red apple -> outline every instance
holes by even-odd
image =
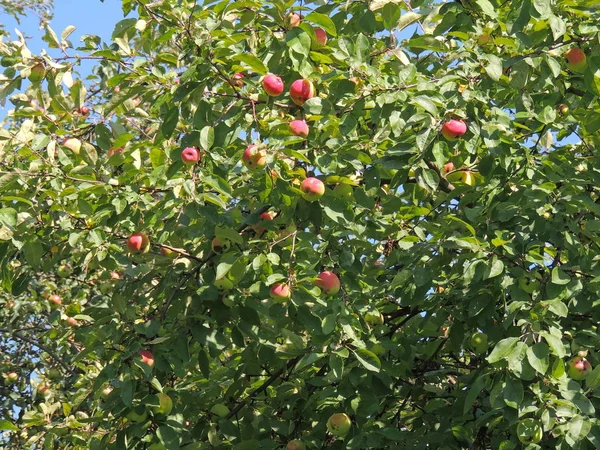
[[[442,171],[442,175],[445,175],[454,170],[454,164],[451,162],[447,162],[443,167]]]
[[[253,224],[252,227],[257,237],[259,237],[264,233],[266,229],[258,224]],[[272,213],[270,212],[263,212],[258,218],[262,221],[272,221],[274,217]]]
[[[266,152],[263,148],[259,148],[257,145],[251,144],[246,149],[242,157],[242,161],[248,169],[253,170],[260,168],[263,168],[266,164]]]
[[[232,82],[235,86],[239,87],[243,87],[244,85],[243,78],[245,78],[244,74],[240,72],[237,73],[232,76]]]
[[[201,157],[200,151],[194,147],[186,147],[181,153],[181,159],[185,165],[193,165],[200,161]]]
[[[51,296],[50,294],[49,300],[52,304],[53,303],[58,306],[59,305],[61,305],[62,301],[62,297],[56,294],[52,294]]]
[[[592,371],[592,367],[590,363],[584,357],[577,356],[569,361],[567,373],[572,379],[580,381],[586,378],[588,374]]]
[[[351,427],[351,420],[346,414],[342,413],[336,413],[331,415],[327,422],[327,428],[330,433],[335,436],[345,436],[349,431]]]
[[[290,298],[291,294],[290,287],[286,284],[282,284],[278,283],[273,285],[270,291],[270,296],[275,300],[279,301],[283,301]]]
[[[140,350],[138,353],[141,358],[141,362],[146,364],[151,367],[153,367],[155,361],[153,355],[150,351],[146,350]]]
[[[84,105],[78,109],[79,114],[84,115],[82,116],[86,116],[89,114],[90,110],[90,108]]]
[[[293,135],[304,137],[307,137],[309,133],[309,127],[305,121],[301,120],[297,119],[299,120],[295,120],[290,123],[290,130]]]
[[[270,96],[278,96],[284,91],[284,86],[283,82],[280,77],[273,74],[269,74],[264,77],[262,82],[265,92]]]
[[[586,68],[587,63],[586,60],[586,55],[581,49],[577,48],[571,48],[565,52],[564,56],[566,60],[566,64],[569,69],[576,72],[579,72]]]
[[[464,121],[460,120],[451,119],[442,126],[442,133],[444,137],[448,140],[452,141],[456,140],[459,136],[463,135],[467,131],[467,127]]]
[[[341,285],[340,281],[337,275],[330,271],[322,271],[317,277],[314,284],[322,289],[325,293],[329,295],[333,295],[339,292]]]
[[[69,325],[73,327],[77,327],[78,326],[78,322],[75,318],[71,317],[67,317],[65,320]]]
[[[300,79],[295,81],[294,81],[290,87],[290,96],[293,102],[298,105],[301,106],[309,99],[315,96],[315,89],[314,85],[311,81],[304,79]]]
[[[111,147],[108,151],[107,153],[107,157],[109,158],[117,154],[121,154],[123,152],[124,148],[122,147],[115,149]]]
[[[315,201],[319,199],[324,195],[325,191],[325,186],[323,182],[317,178],[313,177],[309,177],[302,181],[300,188],[302,192],[303,198],[308,201]]]
[[[322,29],[318,28],[314,30],[316,37],[316,42],[317,46],[321,47],[326,45],[327,41],[327,36],[326,32]]]
[[[289,28],[293,28],[299,26],[301,19],[300,15],[294,12],[291,12],[287,17],[286,21],[287,25]]]
[[[150,247],[150,242],[146,234],[137,232],[130,236],[127,240],[127,249],[132,253],[144,253],[148,251]]]
[[[43,384],[39,384],[41,385],[38,385],[37,390],[38,393],[44,396],[47,396],[50,392],[50,391],[49,387]]]
[[[293,440],[289,442],[288,443],[285,450],[306,450],[306,447],[304,443],[303,443],[299,440]]]

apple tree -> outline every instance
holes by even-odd
[[[455,2],[379,0],[238,0],[174,1],[122,0],[124,18],[116,23],[110,43],[87,34],[76,44],[69,39],[73,29],[45,31],[46,53],[34,55],[22,34],[0,40],[0,101],[8,107],[0,133],[0,438],[6,448],[43,449],[479,449],[600,449],[599,305],[600,279],[600,162],[595,150],[600,143],[600,15],[592,0],[464,0]],[[91,75],[80,68],[93,61]]]

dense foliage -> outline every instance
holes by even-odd
[[[77,47],[68,38],[73,29],[45,32],[50,54],[32,55],[23,37],[1,40],[0,100],[11,106],[0,135],[0,428],[6,448],[85,449],[321,449],[600,448],[599,334],[600,161],[596,153],[600,127],[599,12],[592,0],[465,0],[443,4],[421,0],[238,1],[122,0],[125,19],[117,23],[110,44],[88,34]],[[83,58],[97,62],[92,76],[81,77],[77,70]],[[349,432],[327,421],[336,412],[351,419]]]

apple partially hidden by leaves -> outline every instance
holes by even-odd
[[[35,83],[41,82],[44,78],[46,73],[46,69],[44,64],[40,62],[31,67],[30,76],[29,74],[28,78],[30,82]]]
[[[218,417],[225,418],[230,413],[230,409],[225,405],[220,403],[213,405],[213,406],[210,411],[213,414],[217,415]]]
[[[535,444],[541,441],[543,436],[543,432],[542,427],[540,422],[532,418],[526,418],[519,422],[517,429],[517,435],[520,442],[524,444]]]
[[[148,350],[140,350],[137,354],[141,357],[140,361],[145,364],[153,368],[155,361],[153,354]]]
[[[57,271],[57,275],[61,278],[65,278],[69,277],[72,273],[72,269],[69,265],[63,264],[58,267]]]
[[[452,119],[447,122],[443,124],[441,132],[446,139],[450,141],[454,141],[467,132],[467,126],[464,121],[460,120]]]
[[[215,280],[214,285],[216,288],[222,291],[227,291],[232,289],[234,285],[232,281],[225,277]]]
[[[470,345],[476,354],[482,354],[487,351],[489,346],[488,342],[488,338],[487,334],[480,332],[475,332],[470,339]]]
[[[180,253],[169,247],[161,246],[160,251],[161,255],[170,259],[174,259],[178,257],[179,254]]]
[[[351,427],[351,421],[348,415],[344,413],[335,413],[328,418],[327,424],[327,428],[330,433],[335,436],[341,437],[346,435],[349,431]]]
[[[576,72],[580,72],[584,70],[587,65],[587,58],[585,53],[579,48],[571,48],[565,52],[564,56],[566,60],[566,64],[568,68],[572,71]]]
[[[19,378],[18,374],[15,372],[10,372],[6,375],[6,379],[8,383],[13,384],[17,382]]]
[[[382,314],[377,310],[370,310],[365,313],[364,318],[367,323],[372,327],[382,325],[384,322],[384,318]]]
[[[229,249],[230,245],[231,244],[229,240],[223,239],[223,240],[217,237],[214,237],[211,242],[211,247],[214,253],[220,253]]]
[[[265,227],[262,226],[258,224],[255,224],[251,226],[251,227],[255,233],[256,237],[260,237],[266,231]],[[261,213],[259,217],[260,221],[272,221],[274,218],[274,213],[273,213],[269,211]]]
[[[127,240],[127,249],[132,253],[145,253],[149,251],[150,247],[150,242],[148,237],[145,233],[137,232],[130,236]]]
[[[288,28],[293,28],[298,27],[301,21],[301,16],[294,12],[290,12],[286,18],[286,24]]]
[[[334,295],[338,293],[341,287],[341,284],[338,276],[334,273],[330,271],[322,271],[317,277],[314,284],[320,288],[328,295]]]
[[[298,440],[294,439],[296,440],[289,441],[287,445],[286,446],[286,450],[306,450],[306,446],[305,445],[302,441]]]
[[[300,79],[295,81],[294,81],[290,87],[290,96],[292,100],[296,105],[301,106],[309,99],[315,96],[315,89],[314,85],[311,81],[304,79]]]
[[[291,297],[291,290],[288,284],[282,283],[277,283],[272,286],[270,290],[270,295],[274,300],[279,301],[285,301]]]
[[[268,95],[273,97],[278,96],[283,92],[284,86],[283,82],[281,78],[273,74],[269,74],[264,77],[262,82],[263,88]]]
[[[65,147],[69,149],[74,153],[78,155],[80,154],[81,146],[82,148],[82,143],[79,139],[70,137],[64,140],[62,144]]]
[[[316,38],[315,46],[318,47],[322,47],[326,45],[327,41],[327,35],[325,31],[321,28],[317,28],[314,30]]]
[[[62,297],[56,294],[51,294],[48,300],[54,307],[59,306],[62,304]]]
[[[152,411],[154,415],[168,416],[171,412],[173,408],[173,402],[170,396],[164,393],[158,393],[156,396],[158,400],[158,405],[152,405]]]
[[[127,416],[127,418],[133,422],[137,423],[141,423],[146,421],[148,418],[148,413],[146,410],[145,406],[141,405],[139,405],[131,410]]]
[[[587,376],[592,370],[591,364],[584,357],[578,356],[573,358],[569,361],[568,366],[567,372],[568,376],[575,380],[579,381],[584,380]]]
[[[266,153],[265,149],[254,144],[250,144],[243,153],[242,160],[245,166],[250,170],[254,170],[262,168],[266,165]]]

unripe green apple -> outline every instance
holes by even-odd
[[[217,415],[219,417],[224,418],[230,413],[230,409],[225,405],[220,403],[215,405],[211,408],[210,412],[213,414]]]
[[[224,291],[225,291],[229,290],[233,288],[233,282],[227,278],[225,277],[215,280],[214,285],[217,289]]]
[[[66,278],[70,276],[72,274],[72,270],[71,267],[65,264],[63,264],[58,267],[57,271],[57,275],[62,278]]]
[[[46,72],[46,70],[44,64],[40,62],[40,63],[35,64],[31,69],[30,75],[29,75],[28,79],[33,83],[37,83],[43,80],[45,76]]]
[[[9,384],[13,384],[17,382],[19,378],[18,374],[15,372],[10,372],[6,375],[6,379]]]
[[[366,311],[364,318],[367,323],[372,326],[378,326],[383,324],[384,322],[384,318],[382,314],[378,311],[376,310],[371,310],[367,312]]]
[[[517,429],[517,433],[519,441],[524,444],[535,444],[541,441],[543,434],[542,426],[540,422],[532,418],[527,418],[518,423]]]
[[[139,423],[144,422],[148,419],[148,414],[143,404],[132,409],[130,413],[126,417],[133,422]]]
[[[327,424],[327,428],[330,433],[335,436],[341,437],[346,435],[350,431],[351,425],[351,420],[347,414],[343,413],[335,413],[328,418]]]
[[[488,342],[488,338],[487,334],[480,332],[475,332],[470,339],[470,345],[476,354],[482,354],[487,351],[489,346]]]
[[[353,195],[353,189],[352,185],[344,183],[338,183],[333,190],[334,194],[339,197],[341,198],[345,198],[347,200],[352,199]]]
[[[158,393],[157,396],[160,405],[151,407],[155,415],[159,415],[168,416],[171,412],[173,408],[173,402],[170,396],[164,393]]]

